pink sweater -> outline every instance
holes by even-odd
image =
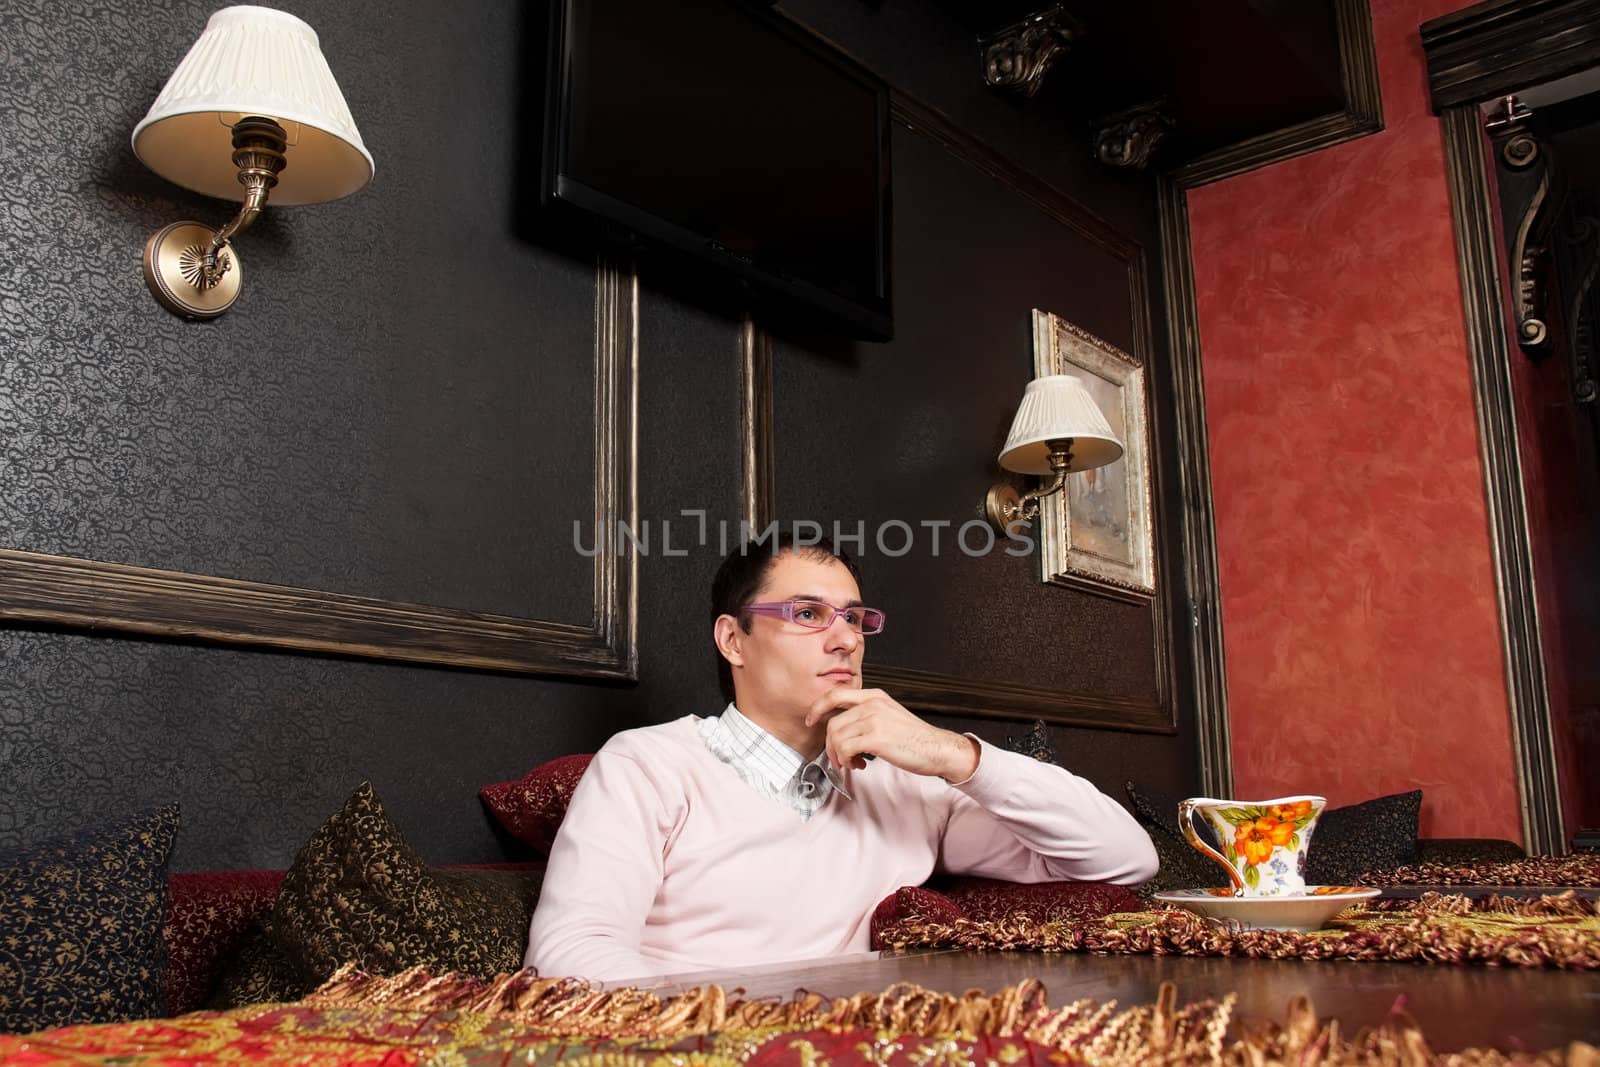
[[[1125,810],[1085,780],[1064,770],[984,743],[976,774],[959,785],[902,771],[880,760],[850,775],[852,800],[836,795],[808,822],[784,805],[759,795],[705,747],[693,715],[669,723],[618,733],[601,749],[579,782],[551,854],[525,961],[543,976],[576,976],[602,981],[824,957],[869,950],[869,920],[878,901],[899,887],[921,885],[935,870],[1027,882],[1070,880],[1136,883],[1153,876],[1158,862],[1148,836]]]

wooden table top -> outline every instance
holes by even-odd
[[[1420,1026],[1436,1053],[1474,1047],[1538,1050],[1561,1047],[1576,1039],[1600,1045],[1600,975],[1590,972],[1345,961],[1260,960],[1159,956],[943,951],[905,954],[871,953],[763,967],[706,971],[634,983],[665,994],[710,984],[743,988],[747,996],[787,998],[799,989],[834,997],[880,991],[897,982],[911,982],[935,991],[958,994],[974,989],[990,993],[1032,977],[1043,982],[1052,1008],[1088,997],[1129,1007],[1154,1002],[1161,982],[1173,981],[1181,1004],[1238,993],[1236,1019],[1248,1025],[1282,1021],[1291,998],[1307,994],[1320,1018],[1338,1018],[1345,1033],[1381,1023],[1399,1000]]]

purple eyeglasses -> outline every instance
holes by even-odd
[[[797,599],[785,601],[746,604],[744,610],[753,613],[775,616],[809,629],[822,630],[830,627],[836,615],[843,615],[848,626],[857,633],[865,635],[877,634],[883,630],[886,616],[882,610],[857,606],[838,608],[821,601]]]

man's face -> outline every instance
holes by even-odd
[[[843,615],[836,615],[827,629],[810,629],[776,616],[752,615],[749,634],[735,623],[727,633],[725,653],[733,664],[738,707],[788,718],[803,718],[813,702],[835,687],[860,688],[865,638],[851,629]],[[762,586],[751,602],[778,602],[796,599],[818,600],[838,608],[861,604],[859,587],[848,569],[835,559],[802,556],[786,551],[772,563]]]

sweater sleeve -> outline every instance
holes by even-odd
[[[536,968],[541,977],[579,977],[594,981],[646,977],[663,969],[640,954],[644,926],[664,877],[665,848],[683,806],[663,796],[660,785],[638,761],[603,747],[581,777],[552,848],[538,904],[532,919],[524,966]]]
[[[956,793],[940,850],[940,868],[950,874],[974,875],[1027,883],[1057,880],[1098,881],[1132,885],[1154,876],[1159,862],[1148,835],[1126,810],[1082,777],[1024,755],[1006,751],[975,738],[981,747],[978,768],[970,778],[951,787]]]

